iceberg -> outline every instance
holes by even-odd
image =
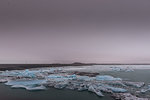
[[[37,90],[35,91],[40,90],[46,90],[46,87],[42,85],[38,86],[32,85],[14,85],[10,87],[15,88],[23,88],[27,90],[33,91]]]
[[[109,92],[122,93],[127,92],[127,90],[122,88],[114,87],[104,84],[99,84],[97,88],[98,89],[105,92]]]
[[[113,96],[116,100],[150,100],[147,98],[140,98],[133,95],[129,93],[114,93]]]
[[[112,71],[116,71],[120,72],[121,71],[126,72],[130,72],[135,71],[133,69],[128,67],[124,68],[118,67],[110,67]]]
[[[96,75],[96,80],[99,81],[119,81],[117,80],[121,81],[123,79],[119,78],[115,78],[111,76],[107,75],[98,75],[97,77]]]
[[[11,85],[12,88],[25,88],[27,90],[44,90],[47,88],[41,84],[43,84],[47,82],[44,80],[15,80],[17,81],[13,80],[9,80],[6,84],[5,82],[6,85]]]
[[[94,92],[95,93],[99,96],[101,97],[104,96],[101,91],[95,88],[94,87],[92,84],[90,87],[89,85],[88,91]]]
[[[27,86],[26,89],[32,91],[42,90],[46,90],[46,87],[42,85],[40,86],[35,86],[37,87],[31,86]]]
[[[88,89],[86,85],[80,85],[80,88],[79,86],[78,91],[84,91]]]
[[[144,93],[149,92],[150,90],[150,85],[148,85],[148,86],[140,90],[142,91],[139,92]]]
[[[116,86],[126,87],[126,85],[121,81],[108,81],[104,83],[108,83],[106,84]]]
[[[0,83],[4,83],[8,81],[10,79],[4,78],[6,79],[0,79]]]
[[[46,80],[10,80],[6,83],[4,84],[9,85],[25,85],[23,86],[32,85],[40,85],[46,83]]]
[[[76,79],[76,75],[68,75],[64,76],[60,75],[50,75],[46,77],[47,80],[52,81],[63,81],[72,80]]]
[[[17,77],[27,77],[34,78],[37,76],[35,75],[41,72],[39,70],[35,70],[31,71],[27,69],[23,71],[5,71],[2,73],[0,75],[3,76]]]
[[[113,92],[118,93],[123,93],[128,91],[125,89],[119,88],[108,86],[107,89],[109,89]]]
[[[59,83],[54,85],[55,88],[61,89],[65,88],[68,84],[68,82],[61,82]]]
[[[77,80],[84,81],[91,81],[95,79],[94,77],[84,76],[77,76]]]
[[[39,70],[35,70],[31,71],[27,69],[26,70],[18,75],[18,76],[23,77],[28,77],[35,78],[37,76],[35,75],[41,72]]]
[[[138,88],[140,88],[144,86],[146,84],[143,82],[126,82],[128,81],[124,82],[125,85],[132,86]]]
[[[149,91],[150,91],[150,89],[141,89],[140,93],[141,91],[141,93],[145,93]]]

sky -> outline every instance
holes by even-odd
[[[80,62],[91,63],[150,63],[150,0],[0,0],[0,63],[65,63]]]

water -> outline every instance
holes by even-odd
[[[111,71],[113,72],[106,72],[108,71],[104,72],[100,72],[101,75],[113,75],[111,76],[122,78],[122,79],[131,81],[136,82],[145,82],[146,84],[150,83],[150,69],[137,69],[133,72],[117,72]]]
[[[45,91],[27,91],[23,89],[11,89],[10,86],[5,86],[4,84],[0,84],[0,100],[113,100],[108,94],[104,94],[107,96],[103,97],[99,97],[93,93],[87,91],[81,92],[70,90],[60,90],[52,88],[51,88]]]
[[[35,92],[28,91],[24,89],[11,89],[10,86],[7,86],[2,83],[0,85],[0,100],[43,100],[41,99],[46,100],[113,100],[109,94],[105,94],[104,93],[105,97],[99,97],[95,94],[87,91],[80,92],[71,90],[64,89],[66,90],[60,90],[52,88],[49,89],[45,91],[33,91]],[[115,77],[119,77],[127,80],[134,81],[141,81],[146,83],[146,84],[150,83],[150,77],[149,79],[150,74],[150,70],[144,69],[142,70],[136,70],[133,72],[100,72],[101,75],[111,75]]]

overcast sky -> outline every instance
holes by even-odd
[[[82,62],[107,63],[150,63],[150,0],[0,0],[0,63],[63,63]]]

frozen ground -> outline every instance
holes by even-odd
[[[94,74],[97,76],[89,76],[88,73],[98,73],[103,71],[107,71],[126,72],[126,73],[134,71],[136,69],[149,69],[149,65],[138,65],[138,67],[135,65],[95,65],[93,66],[73,66],[67,67],[41,68],[21,70],[3,71],[0,72],[0,82],[4,83],[7,85],[11,86],[11,88],[23,88],[30,91],[45,90],[50,87],[53,87],[59,89],[64,89],[64,88],[73,90],[82,91],[87,91],[92,92],[96,94],[101,97],[105,96],[104,95],[103,92],[111,94],[115,99],[128,100],[149,100],[149,96],[146,96],[142,95],[141,97],[141,94],[149,93],[150,91],[150,85],[148,85],[143,82],[137,82],[127,81],[119,77],[114,77],[110,75],[100,75]],[[82,72],[87,72],[86,74],[82,73],[81,75],[74,74],[75,71]]]

